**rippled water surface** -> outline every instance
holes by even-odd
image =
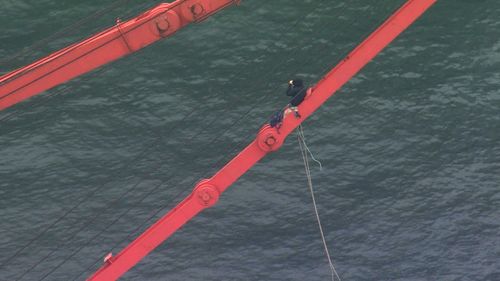
[[[240,6],[227,9],[200,24],[189,26],[172,37],[22,103],[0,112],[0,280],[83,280],[98,268],[106,252],[117,252],[189,192],[197,180],[211,175],[248,143],[273,111],[288,102],[283,92],[289,78],[300,77],[313,84],[404,0],[355,1],[244,0]],[[332,256],[342,280],[500,280],[500,1],[441,0],[304,124],[308,145],[325,167],[321,172],[315,165],[312,170],[318,204]],[[281,150],[264,159],[225,193],[215,207],[203,212],[124,276],[123,280],[329,280],[330,276],[306,184],[297,141],[292,134]],[[71,28],[63,36],[48,37],[58,31],[113,4],[109,1],[4,0],[0,2],[0,73],[4,73],[110,25],[119,17],[126,18],[155,4],[142,1],[121,1],[113,10]],[[32,50],[23,48],[50,37]]]

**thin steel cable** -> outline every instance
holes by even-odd
[[[70,255],[65,257],[62,262],[61,262],[44,275],[40,280],[44,280],[51,274],[65,263],[72,258],[79,252],[108,230],[108,228],[112,226],[132,210],[133,209],[129,208],[115,219],[111,224],[107,224],[104,228],[95,235],[90,238],[87,242],[80,246],[77,250],[72,252]],[[167,180],[162,182],[153,188],[144,196],[136,204],[141,203],[148,197],[153,194],[162,186],[168,181],[170,181],[174,176],[172,173]],[[101,212],[99,212],[93,219],[93,220],[87,223],[80,229],[71,237],[66,241],[68,242],[89,225],[95,220]],[[60,248],[56,248],[52,251],[35,265],[30,268],[26,273],[34,268],[50,257],[53,253]],[[220,138],[222,134],[212,139],[213,140],[205,145],[204,149],[209,147]],[[185,192],[188,189],[184,189],[173,199],[177,199],[176,197]],[[214,119],[212,123],[209,124],[205,127],[209,127],[219,119]],[[199,134],[193,134],[191,138],[188,141],[189,143],[192,139]],[[225,132],[227,132],[230,128],[229,126]],[[192,189],[192,185],[188,188]],[[119,199],[114,202],[114,203],[119,201]],[[155,171],[158,169],[152,169]],[[141,227],[145,224],[143,223]]]
[[[243,116],[243,118],[238,118],[231,126],[227,128],[225,132],[217,137],[216,140],[226,133],[228,131],[247,116],[254,108],[256,108],[255,106],[251,106]],[[290,26],[290,29],[292,29],[301,21],[297,20],[294,25]],[[270,71],[271,73],[281,65],[275,65],[275,67]],[[312,11],[309,12],[306,16],[306,17],[310,15],[316,8],[315,6]],[[268,94],[270,93],[269,91]],[[131,209],[127,210],[128,211]],[[208,125],[207,127],[209,127]]]
[[[56,91],[52,90],[48,94],[44,94],[48,98],[37,100],[26,105],[25,107],[33,107],[37,106],[44,105],[50,101],[53,97],[58,96],[62,94],[68,93],[73,88],[67,88]],[[137,8],[142,12],[147,7],[152,7],[164,1],[158,0],[151,3],[147,2],[141,4],[140,6],[129,9],[122,14],[122,18],[126,19],[138,14]],[[20,112],[21,112],[27,108],[16,110],[0,118],[0,123],[8,121],[14,118]],[[74,32],[68,32],[62,31],[57,35],[62,37],[64,35],[71,34]],[[95,28],[92,32],[93,33],[99,30],[102,32],[103,26]],[[120,1],[127,2],[131,0],[119,0],[114,3],[122,2]],[[83,77],[84,81],[91,79],[91,77]],[[106,8],[102,10],[109,12],[116,8],[108,10]],[[97,71],[104,69],[100,68],[91,72],[95,73]],[[39,42],[33,45],[43,45]],[[109,23],[105,25],[109,30]],[[93,20],[95,16],[91,15],[90,16]],[[100,10],[97,13],[101,14]],[[98,18],[102,16],[99,14]]]
[[[101,189],[107,182],[104,184],[99,186],[86,196],[68,211],[55,221],[52,223],[40,233],[32,239],[25,245],[19,249],[16,253],[1,264],[0,263],[0,268],[4,267],[7,264],[13,259],[18,256],[21,252],[31,245],[42,236],[57,224],[71,213],[78,207],[91,198],[95,195],[97,191]],[[129,162],[123,167],[119,170],[124,171],[130,164],[134,163],[155,145],[149,145],[140,154]],[[184,120],[199,109],[202,105],[201,103],[183,118],[179,124],[182,124]],[[249,109],[243,116],[247,115],[256,107],[253,104]],[[226,132],[233,126],[242,119],[237,119],[237,122],[233,123],[225,132]],[[218,119],[216,118],[209,124],[211,124]],[[210,126],[206,126],[203,128],[210,128]],[[172,128],[171,131],[175,130],[177,128]],[[160,139],[157,139],[156,144]],[[219,135],[218,139],[222,135]],[[139,183],[135,184],[138,185]]]
[[[4,122],[12,119],[16,116],[18,111],[15,111],[11,113],[1,118],[0,117],[0,122]],[[142,8],[141,9],[147,6],[155,6],[159,3],[164,1],[158,0],[160,1],[154,1],[156,2],[152,5],[151,3],[143,3],[140,7]],[[117,38],[114,38],[94,48],[87,52],[88,53],[93,51],[105,45],[107,43]],[[130,9],[128,14],[124,17],[129,17],[132,15],[137,15],[137,11]],[[148,22],[145,22],[124,33],[125,34],[136,29],[137,28]],[[188,0],[182,0],[178,3],[175,4],[177,5],[170,7],[173,8],[182,4]],[[1,97],[0,96],[0,100],[8,96],[13,93],[12,91],[11,93]],[[50,100],[46,99],[45,98],[43,104],[47,103]],[[54,93],[51,98],[59,94],[61,93]],[[34,106],[38,105],[36,102],[32,104],[30,106]],[[28,72],[33,70],[34,69],[30,69],[26,71]],[[113,26],[107,29],[108,30],[115,27]],[[66,92],[70,91],[67,88],[65,92]],[[5,81],[1,83],[5,83],[9,81]],[[17,75],[21,75],[23,73],[21,73]],[[13,91],[17,91],[19,89],[17,89]],[[60,67],[63,67],[67,64],[64,65]],[[103,30],[101,33],[104,32]],[[121,37],[122,35],[118,36]],[[85,54],[81,55],[84,56]],[[77,59],[80,57],[76,58]],[[67,62],[70,63],[72,62]]]
[[[133,233],[137,232],[137,230],[142,228],[145,224],[146,223],[161,212],[166,207],[162,206],[147,219],[144,222],[144,223],[137,227],[135,231],[131,232]],[[86,272],[91,268],[95,266],[100,260],[100,259],[88,267],[77,276],[74,280],[78,279],[82,274]],[[124,242],[129,239],[131,235],[130,235],[118,243],[113,247],[111,251],[113,251],[116,247]],[[254,108],[252,106],[244,115],[244,117],[248,115]],[[233,148],[233,151],[237,146],[236,144]],[[222,157],[218,160],[222,160],[225,158],[223,157]],[[306,149],[310,151],[307,147]],[[240,120],[242,119],[238,119],[238,121]],[[238,145],[240,144],[242,143],[238,143]],[[222,133],[221,136],[223,135]]]
[[[331,272],[332,281],[335,281],[335,277],[340,281],[341,279],[338,273],[335,268],[329,252],[328,247],[321,222],[316,201],[315,199],[314,190],[308,157],[308,152],[311,156],[311,158],[319,164],[321,170],[321,163],[315,159],[312,153],[308,147],[305,140],[305,136],[303,130],[302,125],[300,125],[297,131],[297,136],[302,156],[309,189],[310,192],[316,218],[326,257],[328,261]],[[377,24],[375,29],[373,29],[368,32],[363,36],[363,40],[373,32],[381,24]],[[327,67],[327,71],[323,71],[326,75],[332,67]],[[400,9],[398,7],[390,14],[393,14],[395,10]],[[386,19],[385,17],[381,22],[382,24]],[[347,55],[350,51],[345,54],[341,56]]]
[[[188,189],[183,189],[175,196],[170,200],[168,204],[160,204],[153,213],[143,220],[143,222],[132,231],[123,239],[122,239],[113,246],[109,252],[112,252],[122,244],[127,241],[131,239],[136,235],[138,231],[142,229],[155,217],[160,213],[166,209],[170,207],[173,202],[180,202],[180,196],[188,190],[192,188],[199,180],[194,180]],[[87,272],[102,260],[100,257],[96,261],[81,272],[72,280],[76,280],[83,274]],[[234,154],[237,149],[243,144],[247,143],[247,139],[243,139],[232,146],[231,151],[227,154]],[[219,167],[225,159],[225,154],[223,154],[216,162],[213,166],[215,167]],[[157,187],[148,193],[139,203],[143,201],[147,197],[156,192]],[[206,172],[201,178],[207,178],[210,174],[210,172]],[[123,216],[131,210],[130,209],[123,214]],[[220,138],[223,135],[219,135]],[[211,142],[212,144],[215,140]],[[110,225],[106,226],[109,227]]]
[[[384,22],[387,18],[388,17],[384,17],[377,23],[379,24],[374,24],[375,28],[371,29],[365,33],[361,36],[357,43],[361,42],[372,33],[376,29],[377,29],[380,24]],[[349,53],[351,52],[351,50],[347,50],[347,51],[338,55],[337,60],[339,60],[344,57]],[[333,67],[329,64],[324,71],[320,72],[326,74]],[[396,5],[398,6],[394,9],[393,9],[390,15],[394,13],[397,9],[399,9],[400,5]],[[329,46],[324,46],[319,53],[322,53]],[[357,21],[357,19],[352,20],[354,21],[350,21],[350,25],[351,24]],[[309,150],[306,143],[305,149],[309,151],[310,153],[310,148]],[[318,164],[320,164],[320,168],[322,167],[320,162],[318,160]],[[390,6],[388,3],[384,8]],[[340,280],[340,277],[337,278]],[[311,152],[311,156],[313,156]],[[316,159],[313,161],[317,161]]]
[[[252,106],[244,115],[243,118],[240,118],[234,123],[227,128],[226,131],[221,134],[220,134],[218,138],[222,137],[222,136],[238,123],[254,109],[256,108]],[[235,144],[231,150],[234,152],[235,149],[244,142],[246,142],[246,140]],[[219,163],[224,157],[221,157],[218,162]],[[321,165],[321,163],[317,160],[314,160],[319,162],[317,163]],[[150,219],[155,216],[154,214]],[[218,164],[214,165],[217,166],[218,166]],[[306,150],[310,151],[309,149]],[[215,141],[216,140],[218,139],[213,140]],[[212,144],[213,142],[213,141],[211,142]],[[155,213],[156,214],[159,212]],[[280,85],[279,87],[281,87]]]
[[[399,9],[400,9],[402,5],[403,4],[399,3],[399,5],[389,4],[386,3],[385,7],[384,5],[384,10],[390,10],[388,16],[383,17],[371,25],[374,26],[360,36],[360,40],[357,42],[355,42],[355,44],[359,44],[365,40],[377,29],[392,15]],[[341,53],[337,56],[336,60],[339,61],[343,58],[347,57],[348,54],[352,52],[352,48],[351,48]],[[328,65],[324,67],[324,71],[319,72],[324,74],[322,76],[326,75],[332,69],[331,65]],[[395,8],[389,9],[392,5],[396,6]],[[405,3],[405,1],[403,0],[398,0],[403,3]],[[355,20],[350,23],[353,23],[357,21],[358,20]]]
[[[107,44],[117,39],[121,38],[125,35],[137,29],[150,22],[151,21],[146,21],[141,23],[126,31],[114,37],[107,40],[91,49],[80,55],[74,58],[60,66],[42,75],[36,79],[31,82],[16,89],[0,97],[0,101],[1,100],[9,96],[32,83],[33,83],[68,65],[89,54],[94,51],[103,47]],[[33,68],[30,68],[17,74],[11,78],[1,82],[0,85],[2,85],[21,75],[31,72],[42,66],[43,65],[39,65]],[[168,11],[182,4],[188,0],[179,0],[181,1],[172,6],[166,11]],[[80,47],[82,42],[78,42],[70,48],[72,49]],[[99,33],[103,33],[116,27],[116,25],[109,28]]]
[[[61,94],[65,93],[69,91],[68,89],[65,89],[60,91],[48,94],[43,97],[43,100],[39,100],[35,102],[37,106],[42,106],[48,103],[50,99]],[[4,123],[13,119],[19,115],[19,112],[22,112],[22,109],[15,109],[15,110],[11,112],[6,114],[0,118],[0,123]]]
[[[64,67],[69,64],[90,53],[104,46],[108,43],[140,27],[149,22],[144,22],[123,33],[116,37],[112,38],[105,42],[95,47],[83,54],[74,59],[55,69],[43,75],[30,83],[32,83],[46,76],[59,69]],[[21,72],[15,76],[7,80],[0,83],[0,86],[19,76],[32,71],[36,69],[42,65],[32,68],[25,71]],[[5,121],[11,120],[14,116],[16,112],[15,111],[3,118],[0,118],[0,122]],[[6,98],[20,89],[26,86],[26,84],[20,88],[18,88],[7,94],[1,97],[0,96],[0,100]],[[188,0],[180,0],[179,2],[169,8],[172,9],[180,5]],[[115,27],[113,26],[99,33],[102,33]],[[79,47],[79,43],[76,43],[73,48]],[[47,98],[44,103],[49,102]],[[57,93],[51,96],[54,97]],[[66,90],[67,93],[70,90]],[[136,12],[133,13],[136,14]]]
[[[75,205],[61,216],[53,222],[46,227],[26,244],[18,250],[10,257],[0,264],[0,269],[2,268],[15,258],[23,251],[30,246],[37,240],[39,239],[58,223],[65,218],[80,206],[91,198],[107,184],[110,182],[106,182],[105,184],[99,185],[95,188],[89,193],[85,196]],[[122,175],[130,165],[134,163],[151,150],[161,139],[157,138],[153,144],[149,145],[144,149],[135,157],[118,170],[117,176]],[[171,130],[175,130],[183,124],[186,119],[200,108],[196,107],[188,113]]]
[[[57,219],[29,242],[14,253],[15,254],[0,264],[0,268],[4,267],[7,264],[35,241],[45,234],[45,233],[68,215],[83,203],[92,197],[99,189],[105,185],[104,184],[96,188],[74,206],[67,212]],[[141,152],[138,157],[136,157],[122,168],[123,171],[129,164],[133,163],[152,147],[155,147],[151,145]],[[183,118],[178,124],[182,124],[184,120],[201,107],[200,105],[194,109]],[[48,97],[54,96],[56,94],[53,94]],[[46,102],[48,99],[46,97]],[[174,130],[175,128],[170,129]]]
[[[36,42],[29,46],[24,48],[5,59],[0,59],[0,65],[4,65],[12,62],[21,56],[33,54],[35,50],[37,50],[45,46],[49,43],[68,35],[76,33],[79,29],[83,25],[101,18],[108,13],[113,11],[128,3],[131,0],[118,0],[113,2],[108,6],[93,13],[85,17],[80,19],[68,26],[52,34],[47,37]]]
[[[11,120],[14,116],[9,116],[11,115],[15,115],[16,112],[12,112],[11,114],[3,118],[0,118],[0,122],[5,121]],[[92,49],[85,54],[81,55],[83,56],[90,52],[91,52],[103,46],[108,42],[113,40],[117,38],[113,38],[108,41]],[[288,31],[292,30],[300,21],[301,20],[297,20],[289,29]],[[314,10],[313,8],[304,18],[305,19],[311,15]],[[138,26],[137,26],[130,30],[125,33],[127,33],[141,26],[142,24]],[[175,5],[180,5],[186,1],[188,0],[184,0],[180,2]],[[10,95],[11,93],[4,96],[0,97],[0,100]],[[274,70],[278,69],[278,65],[274,65],[276,66],[272,69]],[[28,72],[33,70],[34,69],[30,69],[26,71]],[[45,100],[44,104],[50,100],[47,100],[49,99]],[[70,90],[66,89],[66,93]],[[53,95],[51,96],[54,97],[57,93]],[[63,67],[67,64],[60,66]],[[268,72],[272,74],[272,71]],[[9,81],[5,81],[2,83],[4,83]],[[324,0],[320,2],[321,4]],[[113,27],[115,26],[111,27],[109,28],[115,28]],[[68,62],[67,65],[68,64],[72,62]],[[14,92],[18,90],[17,88]],[[79,57],[75,59],[75,60],[79,58]],[[174,5],[172,8],[175,7]],[[162,1],[157,1],[160,2]],[[134,14],[136,13],[135,11]],[[11,118],[8,117],[13,117]]]
[[[150,220],[156,216],[163,210],[170,206],[168,204],[166,205],[162,204],[155,212],[146,219],[133,231],[124,239],[119,242],[112,248],[111,252],[119,245],[127,240],[140,229],[144,227]],[[229,153],[222,154],[222,157],[219,158],[213,166],[215,167],[219,167],[225,159],[227,155],[233,156],[236,150],[242,146],[248,143],[248,138],[245,138],[240,141],[233,144],[231,148]],[[239,118],[226,128],[226,130],[219,135],[210,142],[208,144],[206,147],[209,147],[228,132],[240,122],[243,118]],[[147,197],[155,192],[163,183],[160,183],[157,187],[151,190],[144,198],[139,201],[140,204],[143,200]],[[97,261],[82,272],[73,280],[75,280],[90,268],[92,267],[100,261],[100,259]],[[252,111],[257,107],[252,106],[245,112],[244,116],[248,115]],[[207,172],[201,178],[207,178],[211,171]],[[121,215],[121,217],[127,213],[132,209],[127,209],[126,212]],[[182,190],[176,197],[185,192],[187,190]],[[193,187],[194,185],[198,180],[193,183]],[[191,185],[188,189],[192,189]],[[106,226],[109,227],[113,224]],[[251,135],[250,138],[254,138]],[[88,245],[87,243],[84,247]],[[92,239],[90,242],[94,240]],[[177,201],[173,200],[171,201]]]
[[[15,258],[18,254],[31,245],[34,241],[38,239],[50,229],[63,219],[83,203],[89,200],[96,193],[92,192],[90,194],[80,201],[72,208],[66,213],[58,219],[51,224],[28,243],[16,252],[15,255],[10,258],[11,259]],[[132,188],[128,189],[117,199],[112,203],[107,205],[102,209],[95,212],[97,215],[92,218],[86,225],[87,226],[97,219],[98,215],[111,208],[127,194],[134,189],[141,183],[140,179]],[[133,163],[144,155],[160,141],[164,138],[160,135],[153,144],[149,145],[140,153],[123,167],[119,170],[122,174],[128,166]],[[200,108],[203,104],[199,103],[197,107],[192,110],[178,122],[178,125],[170,129],[170,133],[171,132],[178,128],[180,125],[184,124],[186,119]],[[213,124],[219,119],[216,117],[210,122],[202,128],[202,132],[194,133],[188,140],[188,142],[193,140],[197,136],[201,133],[208,131]],[[163,163],[159,163],[154,169],[153,167],[151,174],[159,170]],[[209,143],[206,147],[209,147],[223,135],[218,135],[214,140]],[[110,182],[106,182],[97,188],[100,189]],[[0,268],[9,262],[8,260],[2,264]],[[223,134],[230,130],[229,126]],[[161,185],[166,182],[162,182],[155,190]],[[77,232],[72,237],[76,236]],[[152,194],[151,191],[148,195]],[[152,131],[156,134],[158,133]],[[49,253],[52,254],[53,252]]]
[[[50,273],[54,271],[58,268],[64,263],[85,247],[89,245],[93,240],[105,232],[108,228],[116,223],[132,209],[129,208],[110,224],[107,225],[103,230],[93,237],[85,244],[81,247],[75,252],[69,256],[56,268],[52,271]],[[100,209],[93,218],[89,221],[80,229],[71,236],[67,241],[69,241],[79,233],[85,228],[97,219],[99,215],[108,209],[114,206],[125,194],[122,194],[122,196],[110,204],[106,205],[104,209]],[[237,119],[233,124],[226,128],[226,130],[221,134],[217,136],[204,146],[207,148],[217,141],[236,125],[241,119]],[[137,203],[141,203],[150,195],[157,191],[162,185],[173,178],[172,174],[168,179],[162,182],[155,187],[149,192]],[[50,252],[21,276],[20,275],[19,279],[28,273],[33,269],[51,256],[59,247],[56,248],[56,249]],[[204,129],[208,130],[215,122],[219,120],[218,118],[214,118],[210,123],[203,127]],[[138,181],[132,188],[128,189],[125,193],[127,193],[132,190],[142,182]],[[151,173],[156,172],[161,167],[162,163],[160,163],[157,167],[153,168]],[[195,132],[187,142],[192,140],[200,134]],[[132,161],[129,163],[133,163],[136,161]],[[186,191],[184,189],[181,193]],[[190,111],[195,112],[196,110]],[[44,277],[45,279],[48,275]]]
[[[138,231],[137,230],[142,228],[145,224],[159,213],[166,207],[162,206],[147,219],[145,220],[143,224],[136,228],[137,229],[131,233],[133,234]],[[83,273],[87,272],[90,268],[94,267],[98,262],[99,264],[100,259],[88,267],[72,280],[75,280],[79,278]],[[113,251],[117,246],[121,244],[127,240],[132,236],[130,235],[126,237],[126,238],[119,242],[113,247],[111,251]],[[245,114],[245,116],[253,110],[252,106]],[[238,146],[236,144],[234,147],[233,145],[233,153],[235,148]],[[225,158],[221,157],[218,162],[219,162]],[[242,119],[238,119],[238,121],[240,120]],[[222,136],[224,133],[220,135]],[[238,145],[240,144],[242,143],[238,143]],[[216,166],[218,166],[217,163]]]
[[[108,252],[112,253],[116,248],[124,242],[127,241],[135,235],[139,230],[145,226],[146,222],[149,222],[150,219],[156,216],[159,212],[165,208],[165,204],[162,204],[159,209],[156,210],[153,214],[149,216],[147,220],[146,220],[138,226],[123,239],[119,241],[121,242],[115,244]],[[100,257],[92,264],[82,271],[73,279],[71,280],[76,280],[82,275],[88,271],[100,262],[102,261],[102,257]],[[183,189],[180,191],[174,196],[172,198],[166,205],[168,206],[175,202],[178,202],[182,194],[186,192],[186,189]],[[197,180],[196,180],[189,186],[193,186],[196,184]],[[114,221],[113,224],[117,222],[118,221]],[[111,225],[107,225],[108,228]],[[74,256],[73,254],[70,256]],[[151,193],[147,194],[150,195]],[[142,198],[141,201],[143,200]],[[120,218],[122,217],[121,215]],[[87,243],[86,246],[88,245]]]
[[[134,231],[124,239],[118,243],[112,248],[111,252],[119,245],[131,238],[131,236],[144,226],[144,225],[154,217],[158,215],[162,210],[166,209],[166,207],[164,206],[160,206],[160,208],[152,215],[147,219]],[[88,267],[83,271],[74,279],[72,280],[77,280],[82,274],[86,272],[97,264],[99,263],[100,259]],[[304,148],[310,153],[315,162],[316,160],[320,166],[320,170],[322,167],[321,162],[320,162],[316,159],[315,159],[310,150],[304,142],[305,147]],[[244,142],[246,142],[246,140],[245,140],[233,146],[233,150],[232,148],[233,153],[236,148]],[[331,264],[333,271],[339,280],[341,280],[333,266],[333,262]],[[362,39],[371,34],[371,30],[367,35],[361,37]],[[253,110],[251,108],[250,110],[246,112],[245,116]],[[225,157],[221,157],[218,162],[218,163],[225,159],[223,158]],[[219,167],[219,164],[214,165]]]
[[[133,14],[135,14],[138,12],[134,11],[133,10]],[[306,18],[311,14],[309,14],[304,18]],[[145,5],[143,5],[144,8],[147,4],[148,6],[148,3]],[[1,121],[3,121],[4,118],[3,118],[1,119],[0,120]],[[299,22],[297,21],[295,25],[294,23],[294,26]],[[10,118],[6,119],[8,120],[12,119]],[[126,0],[124,1],[128,1],[130,0]],[[156,2],[160,2],[162,1],[158,1]],[[96,49],[99,47],[94,48]],[[119,2],[118,0],[117,2]],[[181,4],[180,2],[179,4]]]
[[[332,281],[335,281],[335,277],[340,281],[341,279],[335,268],[329,252],[328,246],[326,240],[320,218],[315,198],[314,191],[308,157],[306,147],[304,135],[302,127],[300,125],[297,131],[297,136],[304,164],[304,167],[307,179],[309,189],[311,196],[315,214],[318,225],[319,230],[324,248],[325,254],[328,260],[329,265],[331,272]]]

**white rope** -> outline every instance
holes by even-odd
[[[297,132],[298,132],[299,139],[299,143],[302,143],[305,148],[309,153],[309,156],[310,154],[312,160],[319,164],[320,170],[321,172],[322,170],[322,163],[316,159],[309,148],[306,143],[302,125],[299,125]]]
[[[333,264],[328,248],[326,240],[324,234],[318,210],[314,194],[314,190],[312,180],[309,163],[308,156],[306,152],[309,152],[313,160],[319,163],[321,169],[321,163],[314,158],[311,152],[306,145],[304,136],[302,126],[299,126],[298,135],[299,146],[300,148],[304,163],[304,166],[308,182],[308,184],[311,195],[316,217],[325,252],[328,260],[331,271],[332,281],[335,281],[335,277],[340,281],[342,281],[338,274]]]

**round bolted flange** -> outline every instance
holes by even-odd
[[[280,148],[282,144],[282,141],[276,129],[269,126],[270,125],[265,125],[259,132],[257,137],[257,141],[258,147],[262,150],[266,152],[274,151]]]
[[[204,9],[202,5],[198,3],[197,3],[193,5],[192,5],[190,9],[194,17],[198,17],[202,15],[204,11]]]
[[[210,184],[206,183],[206,181],[201,181],[195,188],[194,195],[196,199],[202,206],[207,208],[212,206],[218,201],[220,194],[220,193],[216,187]]]
[[[207,1],[195,0],[187,0],[182,4],[181,9],[181,13],[183,17],[184,18],[189,21],[192,22],[204,17],[207,13],[207,11],[210,11],[210,6],[211,2]]]
[[[159,36],[164,37],[172,34],[177,31],[180,27],[181,23],[179,15],[173,10],[170,10],[162,14],[152,21],[152,32]]]
[[[269,146],[273,146],[276,142],[276,138],[275,140],[274,136],[269,136],[265,141],[265,143]]]
[[[167,15],[162,15],[157,19],[155,20],[156,26],[158,29],[160,33],[162,33],[168,30],[170,26],[170,24],[166,16]]]

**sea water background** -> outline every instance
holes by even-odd
[[[404,1],[284,1],[246,0],[238,7],[230,8],[200,24],[187,27],[175,36],[0,113],[0,280],[82,280],[96,269],[107,251],[117,252],[188,193],[197,180],[210,175],[247,144],[270,114],[288,101],[283,92],[289,79],[297,76],[313,83]],[[304,124],[308,145],[323,164],[323,172],[313,166],[313,180],[328,243],[338,271],[343,280],[500,280],[500,2],[495,0],[472,1],[442,0],[362,71]],[[206,210],[125,275],[124,280],[329,280],[329,271],[317,228],[296,139],[291,135],[282,149],[263,160],[226,192],[214,208]],[[0,58],[9,58],[24,48],[109,5],[111,1],[2,0],[0,12]],[[116,17],[131,15],[155,3],[140,1],[126,1],[104,16],[70,29],[72,33],[53,39],[11,61],[2,61],[1,73],[30,61],[112,23]]]

